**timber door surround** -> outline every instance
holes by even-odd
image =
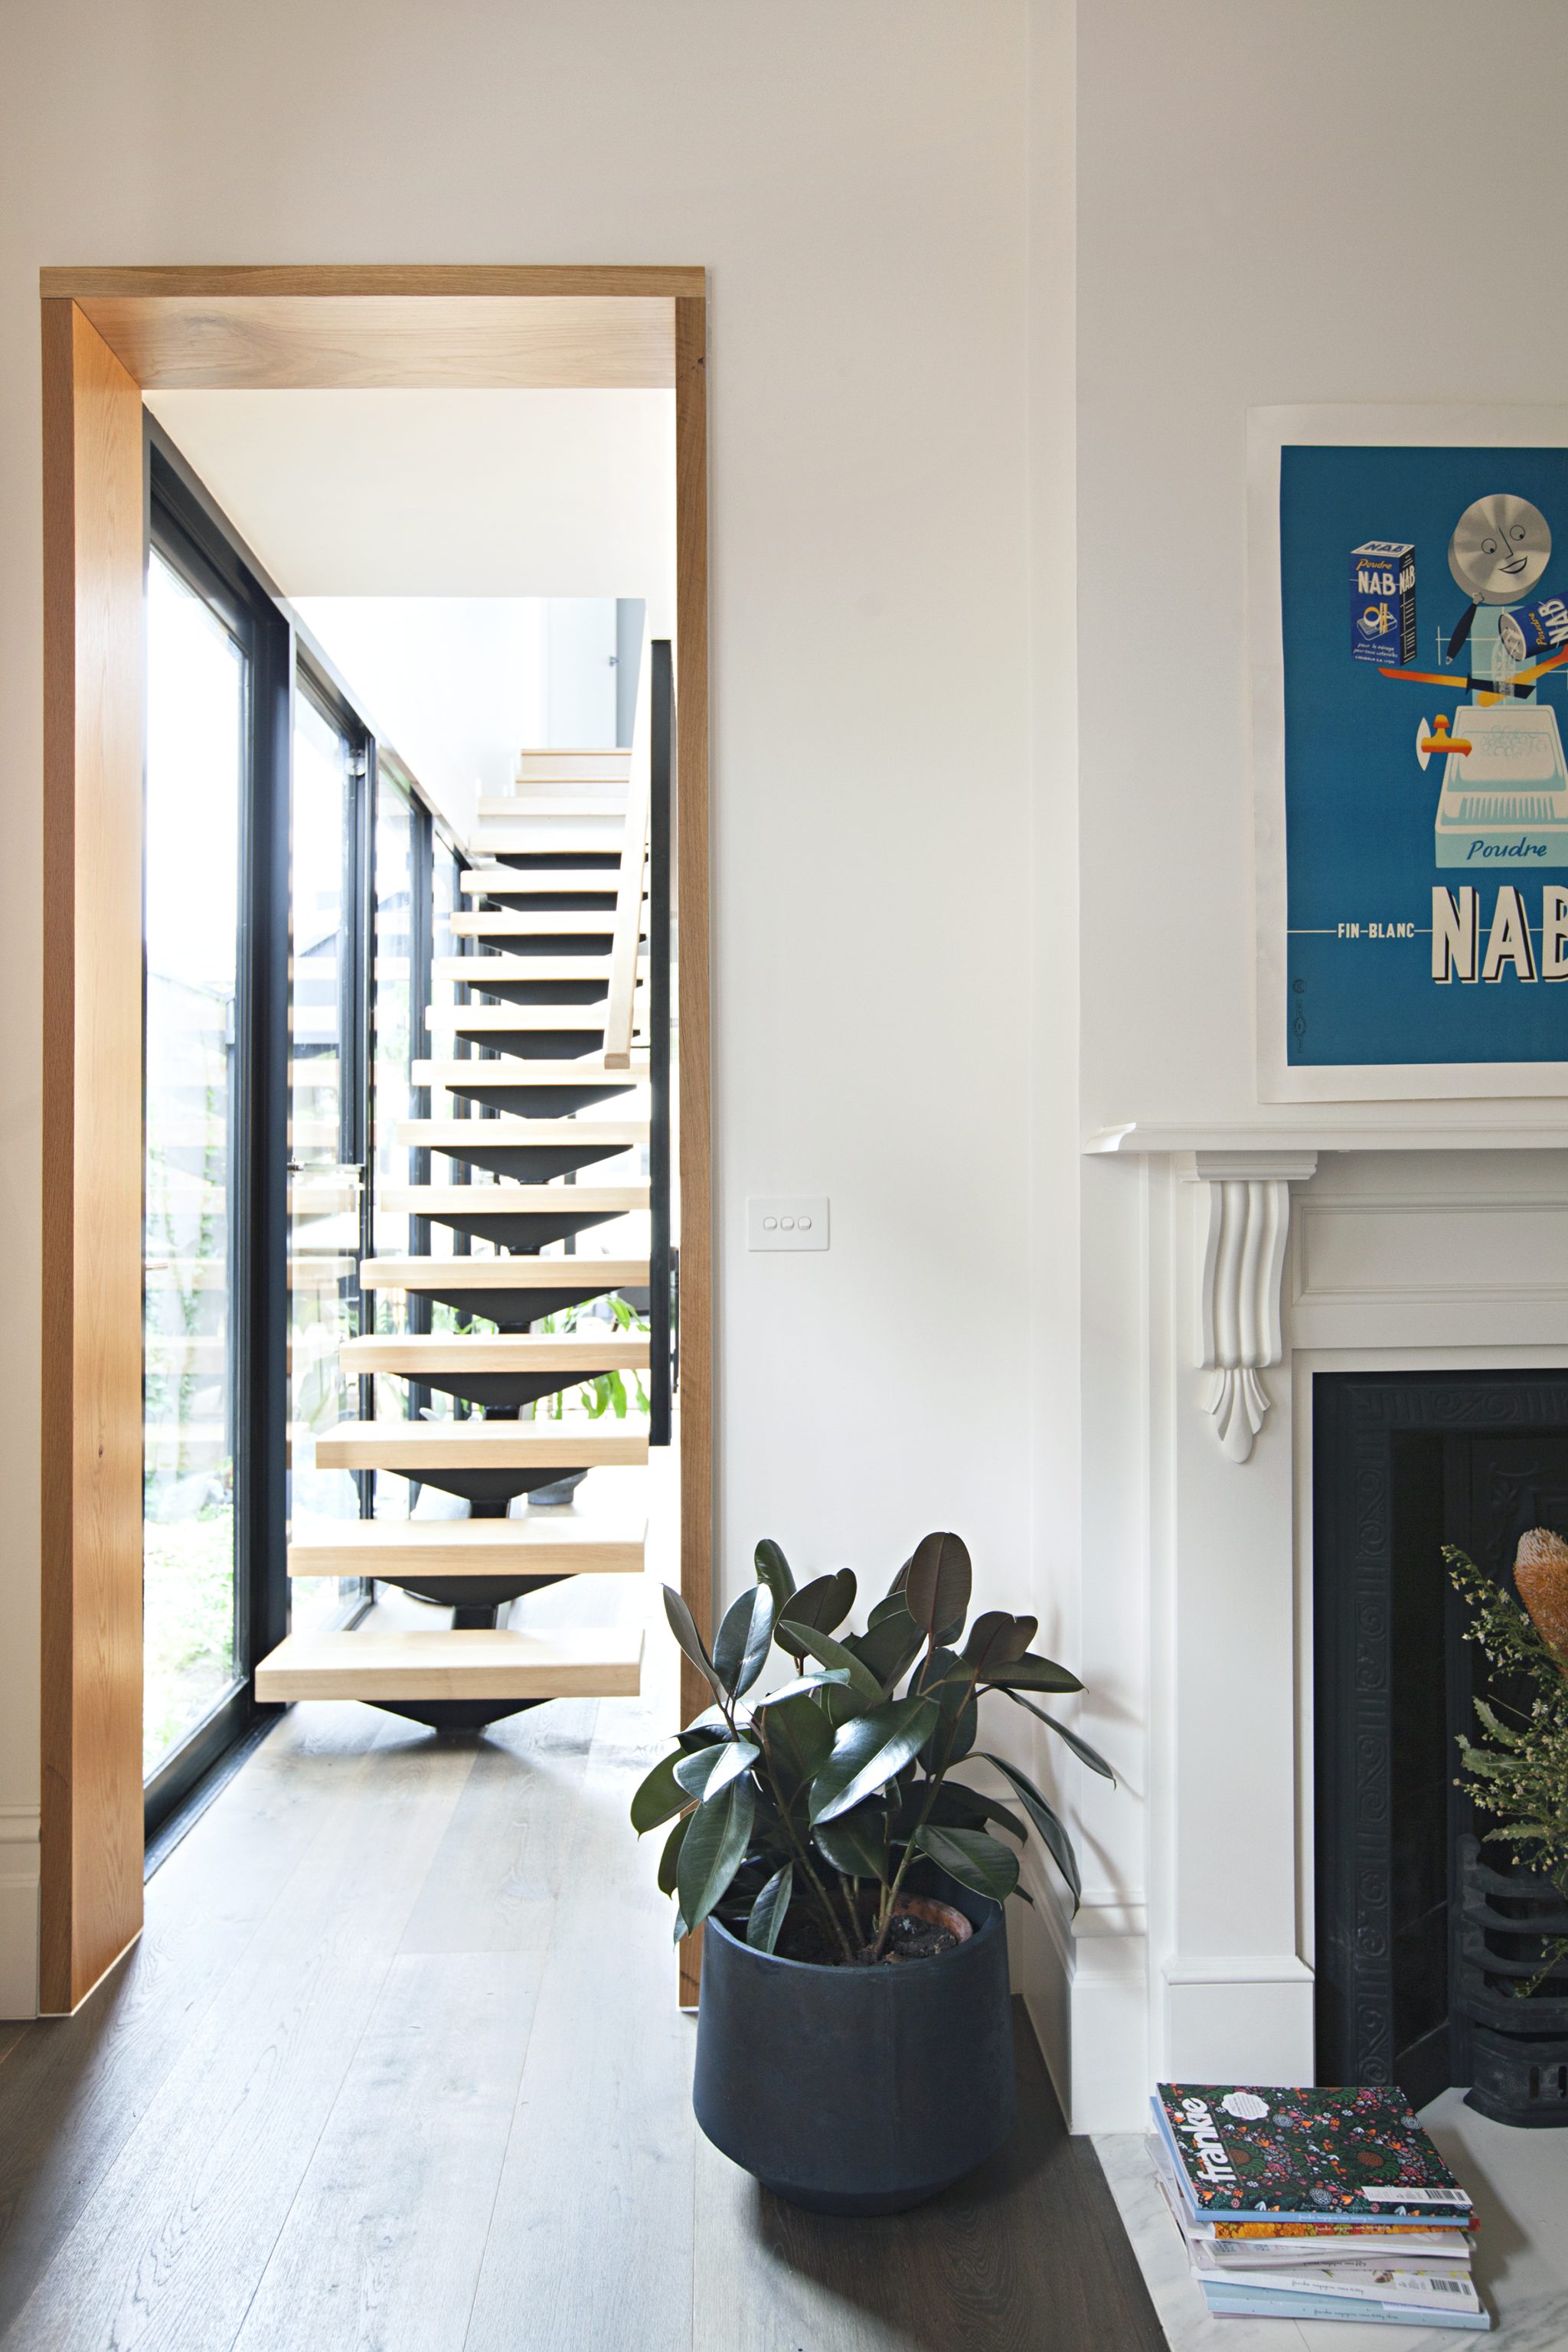
[[[701,268],[395,267],[45,268],[42,272],[45,638],[43,1276],[41,2010],[74,2010],[139,1933],[142,1920],[142,945],[143,389],[241,388],[674,386],[677,437],[677,841],[679,955],[682,1591],[706,1634],[712,1603],[711,1268],[708,962],[706,295]],[[683,1661],[683,1712],[702,1705]]]

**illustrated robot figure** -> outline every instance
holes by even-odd
[[[1465,667],[1430,673],[1384,667],[1384,676],[1470,691],[1472,701],[1417,730],[1416,755],[1423,771],[1434,756],[1442,758],[1444,775],[1436,820],[1436,863],[1483,870],[1493,859],[1568,863],[1568,779],[1554,708],[1536,697],[1536,680],[1568,658],[1568,609],[1527,603],[1552,558],[1552,534],[1545,518],[1529,500],[1499,491],[1473,502],[1460,516],[1447,547],[1450,573],[1469,602],[1447,643],[1448,661],[1468,651]],[[1544,646],[1546,659],[1529,658]]]

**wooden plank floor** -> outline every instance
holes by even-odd
[[[561,1702],[450,1741],[357,1705],[298,1706],[246,1764],[150,1883],[146,1936],[81,2015],[26,2027],[0,2058],[0,2344],[17,2352],[1157,2352],[1163,2342],[1089,2143],[1067,2137],[1026,2024],[1019,2023],[1022,2122],[1009,2147],[963,2187],[910,2215],[859,2224],[805,2216],[767,2197],[700,2139],[689,2111],[693,2023],[674,2009],[668,1909],[626,1822],[626,1800],[668,1720],[668,1643],[653,1638],[643,1699]],[[594,1613],[647,1609],[649,1587],[622,1578],[596,1580]],[[584,1613],[584,1587],[531,1600],[531,1620]]]

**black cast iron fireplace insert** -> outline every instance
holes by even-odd
[[[1540,1525],[1568,1534],[1568,1370],[1482,1373],[1401,1372],[1317,1375],[1313,1382],[1314,1643],[1317,2074],[1320,2083],[1398,2082],[1417,2107],[1452,2084],[1471,2087],[1471,2102],[1500,2121],[1568,2125],[1568,1979],[1557,1976],[1531,2001],[1510,1997],[1555,1910],[1499,1844],[1474,1845],[1487,1823],[1456,1785],[1458,1731],[1478,1737],[1472,1698],[1488,1687],[1486,1660],[1462,1635],[1468,1613],[1449,1583],[1441,1547],[1456,1544],[1507,1591],[1519,1535]]]

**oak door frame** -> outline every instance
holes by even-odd
[[[677,874],[679,950],[680,1412],[681,1589],[705,1637],[710,1630],[714,1559],[705,272],[700,268],[410,267],[47,268],[40,273],[44,415],[44,1033],[40,2010],[68,2013],[79,2006],[141,1931],[142,1838],[143,391],[162,386],[673,384],[677,415]],[[683,1661],[683,1716],[706,1701]]]

